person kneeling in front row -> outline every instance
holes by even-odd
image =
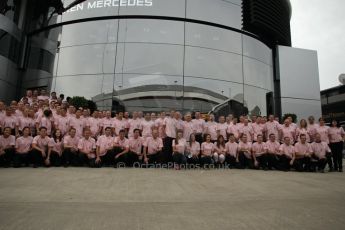
[[[295,149],[293,145],[292,146],[290,137],[286,136],[285,138],[284,136],[284,143],[280,146],[279,150],[278,163],[278,169],[282,170],[283,171],[289,171],[294,164],[295,156]]]
[[[267,157],[268,159],[267,152],[267,148],[264,142],[263,141],[263,136],[262,134],[258,134],[257,137],[257,142],[255,142],[252,146],[252,150],[254,162],[254,166],[256,169],[260,169],[261,168],[265,170],[269,169],[268,168],[268,164]]]
[[[16,141],[15,148],[14,165],[12,165],[16,168],[18,168],[25,164],[25,166],[28,166],[30,162],[30,155],[32,148],[32,144],[33,138],[34,137],[30,136],[30,128],[28,127],[24,127],[22,131],[23,132],[23,136],[19,137]]]
[[[299,137],[300,141],[295,144],[295,152],[296,156],[295,163],[295,169],[300,172],[305,171],[311,171],[311,160],[312,150],[311,146],[307,141],[307,139],[306,134],[301,134]]]
[[[239,168],[243,169],[248,168],[253,168],[252,149],[252,145],[251,143],[247,141],[247,136],[246,134],[242,134],[241,140],[239,143],[238,148],[237,161],[239,164]]]
[[[97,139],[96,146],[96,167],[106,166],[110,166],[112,163],[114,156],[113,147],[114,139],[111,135],[111,131],[112,131],[111,127],[106,127],[105,130],[105,134],[101,136]]]
[[[183,137],[183,132],[184,131],[180,130],[178,132],[177,130],[177,135],[175,141],[174,139],[172,144],[173,150],[173,155],[172,155],[175,169],[178,170],[180,169],[182,165],[185,165],[187,161],[185,155],[187,144],[186,140]]]
[[[162,139],[158,137],[159,133],[157,129],[153,129],[152,133],[152,137],[148,137],[146,140],[143,145],[144,147],[143,153],[144,157],[144,164],[154,164],[161,163],[162,161],[162,155],[163,143]]]
[[[129,146],[129,142],[127,138],[125,136],[125,130],[120,130],[119,132],[119,136],[115,137],[114,144],[114,166],[115,168],[119,166],[121,163],[123,166],[127,166],[128,164],[128,158]]]
[[[315,138],[315,142],[312,143],[311,146],[313,152],[312,157],[312,167],[313,171],[316,171],[316,168],[319,172],[323,173],[326,165],[328,161],[327,158],[331,158],[331,151],[327,143],[321,141],[321,136],[320,134],[316,134]]]
[[[84,137],[79,140],[78,145],[79,155],[78,153],[79,158],[79,162],[80,161],[82,165],[86,164],[90,167],[95,167],[96,151],[96,143],[95,139],[91,137],[91,131],[89,128],[85,128],[83,134],[84,132]]]

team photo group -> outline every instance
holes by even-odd
[[[328,127],[322,117],[316,120],[313,116],[299,120],[298,124],[293,122],[293,118],[288,116],[282,121],[273,115],[266,116],[252,116],[244,115],[237,118],[230,114],[226,116],[219,116],[216,120],[214,114],[204,115],[197,111],[193,111],[183,114],[174,110],[157,113],[144,113],[140,111],[130,113],[120,110],[113,115],[111,111],[91,111],[87,108],[77,108],[70,104],[62,95],[58,96],[54,91],[50,95],[44,90],[28,90],[26,95],[19,101],[13,101],[7,105],[0,100],[0,124],[1,128],[0,145],[0,167],[67,167],[71,166],[78,167],[86,166],[95,168],[106,167],[163,167],[178,169],[200,168],[253,169],[308,172],[343,171],[342,162],[342,156],[345,133],[343,128],[339,126],[339,122],[334,119]]]

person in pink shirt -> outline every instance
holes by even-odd
[[[213,114],[210,114],[209,117],[209,121],[205,123],[205,129],[204,133],[206,134],[210,134],[211,136],[211,142],[216,142],[218,135],[217,131],[218,125],[216,121],[215,123],[215,118]]]
[[[229,134],[233,134],[235,138],[236,142],[238,142],[240,135],[239,133],[240,127],[239,123],[236,122],[238,121],[237,118],[233,118],[232,123],[232,125],[228,127],[227,133]]]
[[[129,166],[138,166],[139,161],[143,160],[143,156],[142,149],[144,141],[144,140],[140,135],[140,131],[139,129],[135,129],[133,135],[134,133],[133,137],[129,138],[129,148],[128,159],[127,161]]]
[[[190,113],[188,113],[185,115],[185,119],[183,123],[183,136],[185,140],[189,140],[191,134],[194,133],[193,126],[192,117]]]
[[[279,130],[280,132],[281,142],[284,143],[285,143],[285,137],[288,137],[292,145],[293,143],[294,145],[296,133],[295,131],[296,131],[295,127],[294,127],[290,124],[290,120],[289,119],[285,119],[284,124],[280,126]]]
[[[268,140],[270,135],[273,133],[277,139],[279,136],[279,122],[278,122],[275,120],[273,115],[269,115],[268,120],[265,125],[264,127],[264,131],[266,136],[266,140]]]
[[[18,168],[25,164],[25,166],[28,166],[30,162],[30,154],[32,147],[33,138],[34,137],[30,136],[30,128],[28,127],[24,127],[22,130],[23,135],[18,138],[17,139],[15,143],[15,149],[14,162],[13,166],[16,168]]]
[[[339,126],[339,122],[336,120],[332,120],[331,126],[329,129],[329,138],[330,142],[329,146],[332,152],[333,161],[334,165],[334,170],[336,171],[343,172],[343,150],[345,133],[343,128]]]
[[[92,116],[88,118],[89,119],[85,122],[88,123],[85,125],[89,128],[90,128],[92,135],[93,138],[97,138],[100,135],[101,131],[101,123],[99,118],[98,117],[99,111],[95,110],[92,114]]]
[[[243,124],[239,130],[239,134],[241,137],[244,133],[245,134],[248,142],[252,142],[253,140],[254,131],[252,127],[252,125],[250,125],[248,119],[244,119],[244,120]]]
[[[319,119],[319,124],[317,128],[316,129],[316,133],[320,134],[321,138],[322,143],[323,142],[327,142],[325,143],[329,144],[329,126],[326,126],[325,123],[324,119],[322,118]]]
[[[175,118],[175,110],[171,110],[170,115],[164,119],[163,125],[165,132],[166,136],[163,141],[164,147],[163,155],[164,155],[163,163],[171,162],[172,160],[172,151],[173,153],[172,147],[172,143],[173,141],[176,137],[177,124],[177,120]]]
[[[310,143],[310,137],[308,129],[308,124],[306,120],[305,119],[301,119],[300,122],[299,126],[296,130],[296,135],[295,139],[296,141],[300,141],[300,135],[304,134],[306,137],[308,143]]]
[[[312,150],[311,145],[307,142],[307,138],[306,134],[300,134],[299,138],[299,142],[296,143],[294,147],[295,147],[295,166],[296,170],[302,172],[302,171],[306,171],[306,172],[311,170],[311,160]]]
[[[221,135],[219,135],[216,142],[215,141],[214,146],[213,159],[216,164],[223,164],[225,162],[226,152],[227,152],[226,147],[226,143],[224,137]]]
[[[280,154],[279,150],[280,146],[279,142],[276,140],[276,136],[273,132],[269,135],[269,139],[265,144],[267,151],[268,169],[271,170],[274,168],[278,169],[278,161]]]
[[[319,172],[323,173],[326,165],[331,159],[331,150],[326,142],[322,141],[321,136],[318,132],[315,136],[315,142],[312,143],[311,146],[313,152],[312,159],[312,163],[313,171],[316,171],[316,168]],[[332,171],[331,167],[330,170],[331,171]]]
[[[49,143],[48,146],[48,155],[46,160],[46,164],[49,166],[53,166],[57,167],[61,166],[62,159],[63,145],[63,139],[61,131],[59,129],[55,129],[53,133]]]
[[[113,123],[113,120],[111,116],[111,111],[106,111],[105,116],[101,121],[100,125],[102,130],[102,134],[106,133],[105,132],[105,128],[110,127],[112,127]]]
[[[110,166],[113,162],[114,155],[113,152],[113,147],[114,139],[111,135],[112,129],[109,127],[108,126],[105,130],[105,134],[100,136],[97,140],[96,145],[96,162],[95,162],[97,167],[101,167],[103,165]]]
[[[120,130],[119,132],[119,136],[115,137],[114,142],[114,166],[115,168],[122,164],[125,166],[128,166],[128,158],[129,146],[129,142],[127,138],[125,136],[125,130]]]
[[[85,128],[83,133],[83,137],[78,141],[79,159],[79,160],[81,163],[81,165],[87,164],[88,166],[92,168],[96,166],[95,164],[96,154],[96,143],[95,139],[91,137],[91,131],[89,128]]]
[[[67,113],[67,110],[65,108],[61,108],[60,111],[60,116],[59,116],[54,120],[55,128],[55,129],[59,129],[61,132],[62,136],[64,136],[68,133],[69,127],[69,119],[66,113]]]
[[[143,148],[144,164],[153,164],[160,163],[162,160],[162,158],[163,142],[159,135],[157,128],[152,131],[152,137],[148,137],[143,144]]]
[[[248,139],[246,134],[242,134],[240,137],[240,141],[238,145],[238,151],[236,159],[237,164],[238,162],[238,167],[241,169],[249,168],[253,168],[252,151],[252,143],[247,141],[249,140]]]
[[[309,137],[310,135],[310,142],[313,142],[315,140],[315,136],[317,132],[316,130],[318,126],[319,125],[315,124],[315,120],[314,116],[309,116],[308,119],[308,128],[307,126]]]
[[[194,167],[195,165],[199,163],[200,151],[200,147],[201,149],[200,143],[196,141],[195,135],[193,132],[190,136],[189,141],[187,144],[186,154],[187,158],[187,162],[190,167]]]
[[[15,136],[13,135],[11,135],[11,128],[9,127],[5,127],[3,130],[3,135],[0,136],[0,166],[7,167],[9,167],[13,159],[15,152]]]
[[[146,113],[144,119],[141,123],[142,132],[142,136],[144,139],[144,141],[147,137],[151,137],[152,135],[152,130],[154,127],[154,123],[151,119],[151,117],[150,113]]]
[[[295,149],[293,145],[291,144],[291,140],[289,136],[285,136],[284,139],[284,143],[282,144],[281,145],[279,149],[280,154],[279,157],[279,161],[278,166],[279,164],[279,169],[283,171],[289,171],[292,166],[294,165],[295,157]]]
[[[75,114],[75,117],[70,117],[69,120],[69,128],[73,128],[76,129],[76,135],[80,138],[81,138],[83,134],[83,130],[86,126],[87,125],[85,121],[81,116],[81,110],[78,109]]]
[[[62,160],[64,167],[68,167],[71,163],[74,166],[80,166],[81,163],[79,162],[78,151],[78,143],[80,138],[76,136],[76,130],[73,128],[72,127],[69,131],[68,135],[65,135],[63,142],[63,147],[64,149],[62,155]]]
[[[122,130],[126,130],[128,125],[127,126],[127,122],[123,119],[123,112],[119,112],[117,117],[115,118],[114,118],[112,126],[114,130],[115,135],[117,136],[119,135],[119,131]]]
[[[268,163],[267,156],[268,158],[267,152],[267,148],[264,142],[263,141],[263,134],[258,134],[257,137],[257,142],[255,142],[252,146],[252,153],[254,162],[254,166],[256,169],[260,169],[261,168],[265,170],[269,169],[268,168]]]
[[[181,165],[185,165],[186,164],[186,160],[185,153],[187,146],[187,142],[183,137],[183,132],[182,130],[178,130],[177,133],[177,135],[175,139],[172,144],[173,150],[173,154],[172,156],[174,164],[175,169],[179,170],[181,167]]]
[[[128,122],[128,124],[129,128],[128,126],[129,131],[128,132],[128,136],[129,138],[133,137],[134,133],[134,130],[137,129],[141,130],[142,129],[141,125],[141,121],[138,117],[138,111],[137,113],[136,111],[132,113],[132,120],[131,118]]]
[[[231,168],[235,168],[237,165],[236,161],[238,149],[238,145],[236,142],[235,134],[231,133],[229,135],[229,140],[226,144],[225,146],[226,150],[226,156],[225,161],[229,166]]]
[[[39,130],[39,135],[35,137],[34,138],[32,144],[32,153],[33,167],[36,168],[41,165],[46,165],[47,162],[46,161],[48,155],[48,151],[49,147],[50,139],[47,134],[47,128],[43,127],[40,127]]]
[[[264,132],[264,125],[262,123],[262,118],[263,117],[259,116],[256,118],[256,122],[251,124],[251,125],[253,132],[253,141],[256,141],[257,143],[257,137],[258,135],[262,135],[264,138],[263,134]]]
[[[4,133],[4,129],[5,127],[9,127],[11,130],[11,135],[19,136],[18,130],[19,122],[17,117],[13,115],[13,111],[9,106],[8,108],[7,106],[5,115],[1,121],[2,133]]]
[[[45,127],[47,130],[47,134],[49,137],[52,133],[53,127],[53,121],[52,114],[51,110],[48,109],[43,111],[43,116],[36,119],[36,128],[38,131],[40,127]]]
[[[218,136],[222,135],[225,141],[226,139],[227,141],[227,135],[228,125],[225,121],[225,117],[224,116],[220,116],[219,119],[219,123],[217,125],[217,139],[218,137]]]
[[[203,133],[205,129],[205,121],[206,120],[202,119],[201,114],[198,110],[196,113],[195,111],[195,119],[192,120],[193,124],[193,127],[194,133],[196,137],[197,142],[199,142],[201,144],[203,141]]]
[[[166,116],[165,112],[161,112],[159,117],[155,120],[155,127],[158,128],[159,133],[159,137],[161,138],[165,138],[165,132],[163,122],[164,124],[164,120]]]
[[[213,165],[213,160],[212,160],[214,149],[214,145],[211,141],[211,137],[210,134],[206,134],[205,136],[205,140],[201,145],[201,155],[200,162],[204,168],[209,168],[212,163]]]
[[[19,118],[18,117],[19,124],[18,131],[19,129],[19,134],[23,134],[23,130],[25,127],[29,127],[30,131],[31,130],[35,127],[35,122],[32,117],[29,116],[29,111],[30,111],[29,109],[25,109],[23,113],[23,116]]]

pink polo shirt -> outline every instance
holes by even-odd
[[[47,145],[53,149],[51,150],[59,154],[62,154],[63,148],[63,140],[61,141],[57,140],[56,142],[53,137],[52,139],[51,137],[49,144]]]
[[[311,154],[312,152],[311,144],[307,143],[303,144],[301,142],[297,142],[294,147],[295,147],[296,156],[297,158],[299,157],[303,157],[307,154]]]
[[[175,147],[178,153],[184,154],[185,150],[186,152],[187,143],[185,139],[183,138],[181,138],[178,142],[178,144],[175,143],[175,140],[173,140],[172,145],[172,147]]]
[[[323,142],[327,142],[325,143],[329,144],[329,138],[328,133],[329,135],[329,129],[330,127],[323,125],[325,126],[318,126],[316,129],[316,131],[319,135],[320,133],[322,143]]]
[[[139,130],[143,129],[141,127],[141,120],[137,118],[136,119],[132,119],[128,121],[129,131],[128,135],[129,137],[133,137],[133,133],[135,129],[141,129]]]
[[[226,150],[226,143],[224,146],[220,145],[219,146],[218,148],[216,141],[214,144],[214,151],[219,154],[224,154],[225,155],[227,151]]]
[[[306,136],[307,142],[310,142],[311,141],[308,129],[302,128],[297,128],[296,131],[296,138],[294,138],[298,141],[300,141],[300,136],[301,134],[305,134]]]
[[[22,118],[18,118],[19,122],[19,130],[22,131],[23,131],[24,127],[29,127],[30,129],[30,130],[35,127],[35,123],[34,119],[33,119],[29,117],[20,117]]]
[[[164,120],[164,121],[166,136],[172,138],[176,138],[176,124],[177,120],[175,119],[170,117],[166,117]]]
[[[251,159],[252,157],[251,153],[252,149],[252,143],[248,142],[244,143],[245,142],[240,141],[238,147],[238,149],[239,151],[248,150],[244,152],[244,155],[247,157],[245,158]]]
[[[141,122],[142,132],[142,136],[144,139],[148,137],[151,137],[152,135],[152,130],[154,127],[154,122],[151,120],[147,121],[145,120]]]
[[[276,142],[273,142],[269,140],[270,141],[268,141],[265,143],[268,153],[272,154],[276,154],[280,155],[280,154],[279,150],[280,146],[279,142],[275,141]]]
[[[55,120],[55,124],[58,129],[60,130],[62,135],[64,136],[69,130],[69,119],[66,115],[65,117],[62,116],[58,116]]]
[[[83,128],[84,130],[85,124],[86,124],[84,119],[82,118],[70,117],[69,120],[69,127],[72,127],[76,129],[76,134],[78,137],[82,137],[83,133]]]
[[[264,142],[260,143],[256,142],[252,145],[252,150],[256,157],[259,157],[265,154],[266,154],[267,150],[266,146]]]
[[[199,155],[200,153],[200,147],[201,149],[200,143],[195,141],[196,142],[193,142],[190,146],[190,143],[187,144],[187,152],[188,152],[193,155]]]
[[[93,153],[90,152],[94,152],[96,148],[96,143],[95,139],[90,137],[87,139],[84,137],[80,139],[78,143],[78,149],[83,152],[86,153],[90,153],[87,155],[91,158],[95,158],[97,156]]]
[[[282,141],[283,141],[285,137],[289,137],[290,139],[291,144],[293,144],[295,140],[295,128],[291,125],[287,126],[283,125],[281,125],[280,129],[282,133],[281,140]]]
[[[263,135],[264,125],[256,123],[253,123],[252,125],[253,133],[253,137],[254,141],[257,141],[257,136],[259,135]]]
[[[246,134],[247,138],[248,143],[249,142],[252,142],[253,140],[253,136],[254,132],[252,126],[251,127],[248,123],[248,125],[244,125],[240,128],[239,132],[241,136],[241,134]]]
[[[104,131],[107,127],[108,127],[112,128],[113,126],[113,120],[114,119],[110,118],[109,119],[105,117],[106,118],[103,118],[100,122],[100,123],[103,128]]]
[[[158,127],[159,132],[159,136],[160,138],[164,138],[165,137],[165,133],[163,125],[164,123],[164,119],[160,118],[159,118],[155,120],[155,127]]]
[[[0,137],[0,147],[3,149],[9,148],[10,147],[15,146],[16,140],[15,141],[15,136],[11,135],[6,138],[2,135]]]
[[[276,138],[279,138],[279,132],[278,132],[280,124],[276,121],[270,122],[272,121],[267,121],[264,126],[264,130],[266,133],[266,138],[268,139],[270,134],[275,134]]]
[[[46,127],[47,129],[47,135],[51,135],[52,131],[52,123],[53,119],[52,118],[48,118],[43,116],[38,118],[37,117],[36,123],[38,123],[38,127]]]
[[[294,153],[295,153],[295,149],[293,145],[286,145],[285,143],[281,145],[279,149],[279,150],[281,154],[286,156],[290,158],[292,158]]]
[[[211,156],[213,154],[214,148],[214,144],[210,142],[211,143],[203,142],[201,145],[201,150],[204,156]]]
[[[212,141],[216,141],[217,139],[217,128],[218,126],[216,122],[207,122],[205,125],[205,133],[210,135]]]
[[[98,132],[100,129],[101,124],[100,119],[92,117],[89,117],[86,122],[90,129],[93,137],[95,137]]]
[[[223,136],[226,141],[227,139],[227,133],[226,133],[228,128],[228,124],[226,123],[218,123],[217,126],[217,130],[219,133],[219,134]]]
[[[141,137],[136,138],[132,137],[130,138],[129,139],[129,150],[132,152],[139,154],[141,154],[142,150],[143,142],[144,144],[144,139]]]
[[[120,120],[116,118],[114,118],[114,120],[112,124],[112,127],[115,128],[115,134],[118,135],[119,135],[120,130],[125,130],[127,127],[127,122],[123,119]]]
[[[184,139],[188,141],[190,140],[190,136],[193,132],[193,124],[191,120],[190,122],[184,121],[183,126],[183,135]]]
[[[194,119],[192,120],[193,124],[193,129],[195,133],[200,134],[198,133],[203,133],[205,124],[205,120],[201,119]]]
[[[50,138],[47,136],[46,135],[43,139],[39,134],[38,136],[34,137],[32,144],[36,144],[38,148],[45,150],[43,151],[47,151],[48,150],[48,146],[50,141]]]
[[[63,142],[65,147],[68,146],[70,146],[76,149],[78,149],[78,145],[80,138],[78,136],[74,136],[73,139],[70,135],[66,135],[64,138],[64,142]]]
[[[227,154],[232,155],[230,156],[236,157],[238,149],[238,144],[235,142],[230,142],[230,141],[226,143],[226,150]]]
[[[316,130],[317,130],[318,125],[316,124],[309,124],[308,127],[307,127],[310,138],[310,141],[313,142],[315,138],[315,136],[317,132]]]
[[[115,136],[114,143],[114,144],[121,148],[126,149],[124,148],[129,148],[129,142],[127,138],[125,138],[121,139],[118,135],[116,138]]]
[[[144,143],[143,145],[148,148],[147,153],[147,154],[151,155],[149,154],[154,154],[158,152],[162,147],[163,149],[163,143],[162,139],[158,137],[155,139],[152,137],[148,137]]]
[[[99,148],[100,153],[99,151],[100,156],[104,156],[107,152],[107,151],[113,147],[114,138],[111,136],[109,136],[103,135],[98,138],[96,143],[96,147],[100,147]]]
[[[341,142],[343,141],[343,137],[345,134],[344,130],[341,126],[340,128],[334,127],[330,127],[329,130],[329,137],[330,143],[334,143]]]
[[[240,126],[238,125],[233,125],[228,129],[228,133],[230,133],[234,134],[235,138],[237,139],[239,138],[240,130]]]
[[[5,128],[6,127],[11,127],[9,128],[13,129],[20,124],[19,123],[19,122],[17,117],[13,115],[12,116],[8,116],[6,114],[3,118],[1,126]]]
[[[24,154],[29,152],[30,151],[33,140],[33,137],[31,136],[26,137],[22,136],[16,140],[15,149],[16,147],[16,152],[20,154]]]
[[[311,142],[311,147],[313,152],[319,159],[323,159],[326,158],[326,154],[327,152],[331,152],[331,150],[326,142],[322,142],[316,143],[318,142],[313,142],[312,144]]]

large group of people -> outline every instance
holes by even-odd
[[[292,117],[288,117],[280,123],[278,118],[273,115],[266,116],[252,116],[244,115],[237,118],[230,114],[226,116],[219,116],[217,122],[213,114],[203,116],[199,111],[182,114],[174,109],[168,112],[152,113],[118,111],[114,116],[111,111],[91,111],[87,108],[76,108],[65,100],[63,95],[58,96],[54,91],[49,95],[45,90],[37,91],[28,90],[26,95],[20,101],[12,101],[8,106],[0,100],[0,163],[1,167],[46,166],[78,166],[100,167],[109,166],[116,167],[120,164],[127,167],[167,165],[172,165],[175,169],[199,167],[207,168],[212,167],[223,167],[227,168],[277,170],[287,171],[291,170],[311,172],[324,172],[327,165],[330,171],[343,171],[342,155],[345,132],[335,119],[328,127],[322,117],[316,122],[312,115],[307,119],[301,119],[298,125],[294,123]]]

